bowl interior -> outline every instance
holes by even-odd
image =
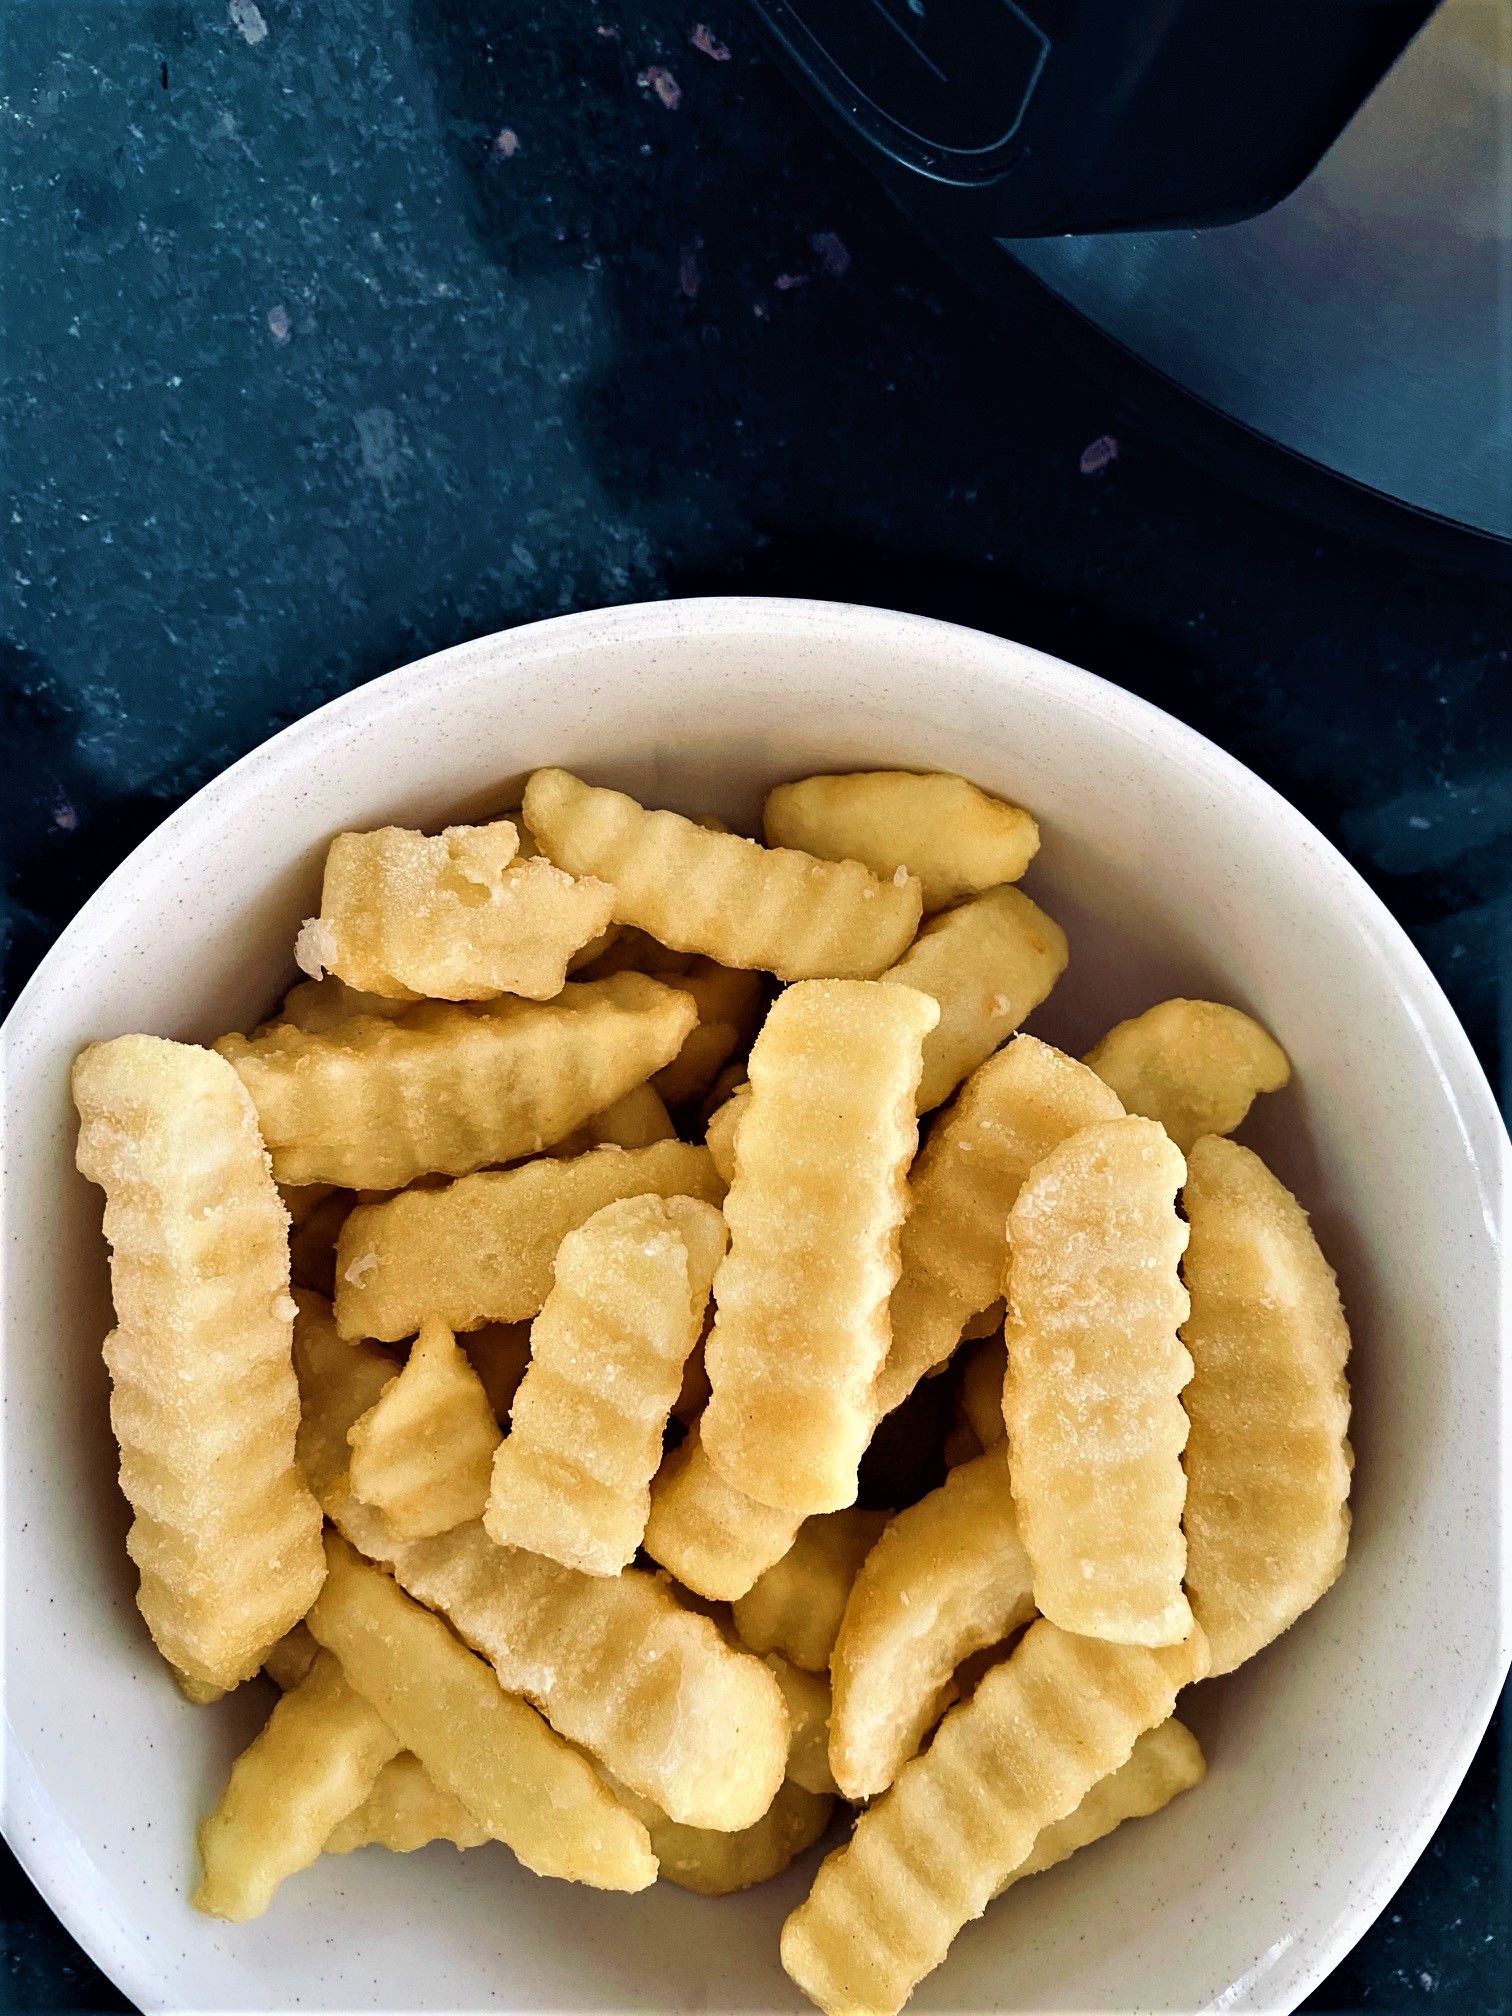
[[[1505,1135],[1462,1033],[1406,940],[1320,836],[1232,760],[1139,702],[1017,646],[914,619],[816,605],[733,602],[658,605],[554,622],[459,648],[351,695],[263,746],[158,831],[83,912],[41,970],[6,1028],[5,1424],[9,1836],[51,1900],[101,1963],[145,2006],[214,2009],[752,2009],[802,2006],[777,1966],[777,1934],[815,1859],[755,1894],[714,1903],[661,1886],[639,1898],[605,1897],[531,1877],[502,1848],[329,1858],[287,1885],[265,1920],[232,1929],[192,1913],[193,1828],[268,1705],[257,1684],[210,1711],[181,1702],[135,1613],[99,1351],[110,1313],[98,1194],[73,1172],[67,1066],[83,1041],[132,1028],[205,1041],[261,1014],[289,976],[296,923],[316,906],[324,844],[342,827],[443,820],[506,808],[532,766],[555,761],[683,811],[716,809],[753,831],[769,784],[817,770],[890,765],[955,769],[1035,810],[1045,841],[1025,885],[1068,929],[1069,974],[1030,1028],[1078,1052],[1117,1018],[1177,991],[1232,1001],[1259,1014],[1292,1054],[1295,1084],[1259,1110],[1244,1134],[1299,1191],[1340,1274],[1356,1343],[1354,1539],[1347,1573],[1325,1602],[1249,1668],[1190,1697],[1212,1769],[1204,1787],[995,1904],[915,1997],[918,2010],[1289,2008],[1378,1912],[1428,1836],[1468,1761],[1505,1665],[1499,1560],[1506,1418],[1498,1378],[1496,1234],[1502,1208]]]

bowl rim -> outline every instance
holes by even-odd
[[[370,731],[375,713],[406,711],[413,695],[505,647],[516,661],[499,669],[505,678],[563,655],[588,655],[598,648],[761,635],[826,645],[872,641],[903,652],[954,643],[975,655],[976,668],[1004,685],[1030,677],[1076,711],[1091,711],[1165,747],[1163,752],[1244,801],[1330,873],[1342,911],[1368,933],[1414,1011],[1420,1034],[1451,1095],[1485,1208],[1486,1235],[1494,1241],[1508,1214],[1505,1175],[1512,1162],[1512,1144],[1489,1081],[1448,998],[1406,931],[1361,875],[1318,827],[1245,763],[1169,712],[1086,669],[996,634],[909,612],[816,599],[731,595],[627,603],[510,626],[443,648],[349,689],[275,732],[206,782],[141,840],[67,922],[0,1024],[0,1083],[21,1031],[142,874],[175,845],[183,828],[219,820],[259,791],[297,748],[310,757],[343,741],[345,725],[359,715]],[[1468,1769],[1498,1703],[1512,1656],[1512,1549],[1504,1546],[1498,1650],[1460,1720],[1449,1765],[1434,1795],[1323,1938],[1306,1951],[1270,1956],[1212,1999],[1208,2010],[1226,2009],[1264,1973],[1269,2008],[1291,2011],[1344,1958],[1386,1906],[1429,1844]],[[78,1842],[60,1820],[6,1714],[0,1751],[4,1793],[0,1830],[45,1902],[89,1956],[145,2011],[175,2007],[131,1951],[119,1950],[89,1906],[92,1892]],[[1471,1126],[1496,1144],[1498,1182],[1492,1186],[1471,1148]],[[1503,1384],[1502,1448],[1507,1452],[1512,1396]],[[0,1309],[0,1374],[10,1325]]]

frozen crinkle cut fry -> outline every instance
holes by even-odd
[[[318,980],[306,980],[293,986],[284,997],[277,1017],[259,1027],[253,1034],[260,1035],[281,1024],[312,1034],[324,1034],[363,1015],[392,1020],[401,1017],[414,1003],[414,998],[384,996],[349,987],[333,974]]]
[[[471,1331],[488,1322],[518,1322],[538,1315],[551,1288],[555,1257],[562,1240],[602,1207],[619,1198],[647,1194],[691,1196],[718,1205],[726,1191],[705,1148],[669,1139],[640,1150],[601,1148],[570,1160],[538,1159],[511,1170],[479,1173],[437,1190],[409,1191],[379,1204],[358,1207],[346,1221],[338,1244],[335,1310],[342,1335],[393,1341],[414,1334],[427,1315],[438,1314],[455,1332]]]
[[[508,994],[546,1001],[561,991],[570,959],[606,929],[613,903],[613,890],[591,879],[577,880],[541,858],[516,859],[519,833],[504,819],[486,826],[452,826],[435,838],[399,827],[336,835],[326,858],[320,916],[306,921],[295,946],[298,965],[318,981],[327,969],[357,990],[409,999],[480,1000]]]
[[[1178,998],[1166,1001],[1110,1029],[1084,1060],[1118,1093],[1127,1111],[1159,1121],[1184,1155],[1203,1134],[1228,1135],[1242,1123],[1257,1093],[1281,1090],[1290,1080],[1290,1063],[1284,1051],[1261,1025],[1236,1008],[1216,1003]]]
[[[77,1167],[106,1191],[104,1218],[117,1322],[103,1349],[112,1380],[111,1420],[120,1448],[120,1484],[135,1514],[126,1546],[140,1573],[139,1607],[164,1658],[201,1688],[230,1689],[257,1671],[267,1651],[308,1608],[323,1578],[319,1511],[294,1458],[299,1398],[292,1365],[287,1217],[273,1183],[250,1100],[228,1065],[209,1051],[138,1034],[89,1046],[73,1066],[73,1092],[80,1116]]]
[[[383,1767],[366,1798],[337,1825],[324,1843],[323,1853],[346,1854],[365,1846],[379,1846],[397,1853],[410,1853],[434,1841],[446,1841],[461,1850],[482,1845],[490,1836],[454,1795],[439,1788],[413,1753],[402,1752]]]
[[[608,1145],[624,1149],[638,1149],[677,1137],[664,1100],[650,1082],[633,1089],[600,1113],[592,1116],[584,1124],[590,1138],[590,1146]]]
[[[949,1700],[955,1669],[972,1653],[997,1645],[1036,1614],[1030,1565],[1020,1539],[1002,1444],[951,1472],[943,1485],[892,1519],[863,1563],[848,1598],[831,1659],[834,1694],[829,1753],[837,1784],[848,1799],[868,1799],[885,1790],[923,1741]]]
[[[400,1747],[414,1753],[434,1783],[453,1795],[492,1837],[501,1840],[535,1873],[613,1890],[640,1891],[655,1880],[656,1864],[644,1827],[614,1799],[588,1761],[550,1729],[533,1708],[501,1687],[489,1665],[457,1640],[442,1620],[410,1599],[390,1577],[366,1563],[338,1536],[327,1538],[328,1575],[308,1621],[316,1639],[339,1659],[347,1680],[375,1707]]]
[[[385,1722],[348,1683],[337,1659],[320,1650],[306,1676],[281,1697],[261,1733],[235,1763],[220,1802],[198,1831],[204,1874],[192,1901],[205,1914],[240,1922],[262,1915],[283,1879],[314,1863],[333,1829],[367,1798],[384,1766],[395,1757],[400,1747]]]
[[[907,1204],[907,1173],[918,1138],[914,1102],[924,1040],[939,1018],[936,1004],[913,989],[862,981],[809,981],[790,986],[775,1002],[750,1054],[751,1095],[737,1132],[736,1173],[724,1205],[731,1247],[715,1278],[716,1316],[704,1351],[712,1395],[702,1418],[702,1447],[726,1481],[760,1501],[805,1514],[836,1510],[855,1501],[858,1464],[874,1427],[872,1385],[889,1347],[888,1302],[900,1270],[898,1239]]]
[[[1027,811],[989,794],[957,775],[893,770],[817,776],[773,788],[765,802],[764,829],[769,846],[803,849],[824,859],[859,861],[884,878],[903,870],[920,878],[926,913],[1021,877],[1040,845],[1037,823]]]
[[[217,1046],[250,1092],[278,1180],[290,1183],[331,1182],[359,1189],[396,1190],[429,1172],[457,1175],[538,1152],[637,1085],[676,1054],[697,1016],[692,998],[628,972],[597,983],[571,983],[547,1004],[506,997],[480,1005],[422,1002],[394,1020],[363,1015],[318,1035],[279,1024],[252,1039],[228,1035]]]
[[[1065,1137],[1094,1122],[1122,1117],[1118,1097],[1089,1068],[1039,1040],[1022,1034],[977,1069],[937,1121],[909,1176],[909,1210],[901,1238],[901,1273],[890,1302],[891,1343],[876,1384],[875,1407],[879,1417],[895,1409],[924,1375],[951,1356],[969,1319],[986,1309],[1002,1295],[1007,1217],[1030,1169]]]
[[[666,1455],[652,1486],[650,1512],[643,1542],[646,1552],[686,1587],[711,1600],[732,1600],[745,1595],[760,1577],[789,1551],[802,1523],[802,1516],[763,1505],[728,1484],[703,1453],[698,1425],[694,1422],[685,1441]]]
[[[1185,1638],[1193,1624],[1182,1581],[1187,1559],[1181,1524],[1186,1482],[1180,1459],[1189,1428],[1180,1395],[1192,1375],[1192,1360],[1176,1334],[1189,1311],[1178,1269],[1188,1232],[1174,1205],[1185,1174],[1184,1160],[1157,1121],[1132,1116],[1083,1129],[1054,1148],[1026,1179],[1009,1216],[1007,1371],[1004,1396],[1012,1485],[1040,1611],[1065,1629],[1126,1643],[1166,1645]]]
[[[799,851],[766,848],[736,835],[713,832],[672,812],[647,810],[621,793],[588,786],[561,769],[541,769],[531,777],[525,795],[524,814],[550,859],[575,876],[594,876],[615,887],[615,921],[636,926],[674,950],[704,954],[724,966],[769,971],[786,981],[823,977],[871,977],[896,961],[913,937],[921,914],[921,892],[914,878],[880,879],[855,861],[826,862]]]
[[[337,1332],[329,1304],[314,1291],[297,1290],[294,1297],[297,1311],[293,1327],[293,1361],[298,1383],[299,1415],[296,1449],[298,1461],[320,1506],[326,1508],[333,1489],[345,1480],[351,1456],[347,1438],[350,1428],[374,1406],[401,1368],[391,1355],[368,1342],[343,1340]]]
[[[886,1513],[851,1508],[805,1520],[791,1548],[733,1606],[734,1623],[741,1639],[752,1651],[765,1655],[776,1651],[807,1672],[826,1671],[849,1595],[859,1569],[887,1523]]]
[[[836,1805],[832,1795],[816,1794],[790,1778],[783,1783],[766,1812],[748,1828],[732,1832],[689,1827],[671,1821],[653,1803],[614,1781],[613,1790],[648,1829],[662,1880],[703,1896],[725,1896],[776,1877],[822,1835]]]
[[[1033,1849],[1043,1829],[1071,1814],[1094,1784],[1126,1763],[1140,1734],[1170,1718],[1178,1690],[1205,1672],[1205,1646],[1198,1632],[1180,1646],[1153,1648],[1118,1645],[1069,1634],[1043,1619],[1030,1627],[1011,1656],[987,1672],[969,1701],[946,1716],[928,1750],[904,1765],[890,1789],[859,1818],[851,1841],[823,1862],[809,1897],[787,1920],[782,1934],[782,1964],[801,1989],[829,2016],[896,2016],[918,1982],[942,1962],[957,1931],[977,1916]]]
[[[829,1729],[832,1706],[830,1681],[826,1675],[800,1668],[777,1653],[768,1654],[765,1661],[780,1685],[790,1718],[790,1730],[787,1777],[811,1793],[835,1795],[838,1790],[828,1757]]]
[[[1344,1371],[1351,1343],[1335,1277],[1298,1202],[1254,1153],[1220,1137],[1204,1137],[1191,1150],[1183,1202],[1191,1226],[1184,1270],[1192,1308],[1182,1334],[1195,1368],[1183,1398],[1192,1427],[1186,1451],[1187,1585],[1194,1613],[1211,1643],[1214,1673],[1230,1671],[1286,1629],[1331,1586],[1343,1567],[1349,1534],[1349,1392]]]
[[[924,1044],[924,1066],[916,1101],[921,1113],[937,1108],[1047,997],[1067,965],[1068,947],[1062,929],[1020,890],[1005,885],[930,920],[904,956],[882,978],[913,987],[937,1001],[941,1019]]]
[[[1196,1737],[1174,1716],[1139,1736],[1126,1763],[1093,1785],[1070,1815],[1043,1828],[1028,1856],[1002,1881],[994,1895],[999,1895],[1024,1878],[1054,1867],[1079,1849],[1107,1836],[1128,1819],[1146,1817],[1160,1810],[1176,1796],[1200,1783],[1206,1774],[1206,1762]]]
[[[480,1516],[487,1501],[490,1476],[500,1438],[497,1420],[483,1385],[449,1328],[437,1317],[426,1318],[404,1367],[348,1432],[350,1485],[358,1498],[384,1513],[395,1531],[407,1538],[425,1538]]]
[[[655,1075],[655,1088],[670,1107],[700,1099],[708,1092],[731,1057],[748,1046],[757,1031],[765,999],[765,985],[757,972],[721,966],[705,958],[680,957],[681,970],[660,972],[655,976],[694,996],[700,1017],[675,1060]]]
[[[430,1541],[405,1542],[390,1534],[380,1516],[338,1496],[329,1508],[336,1523],[369,1558],[383,1561],[408,1593],[445,1616],[462,1639],[490,1661],[503,1687],[534,1702],[556,1730],[683,1824],[733,1831],[751,1825],[768,1808],[785,1773],[789,1723],[781,1691],[762,1662],[729,1646],[714,1623],[683,1608],[667,1580],[630,1568],[614,1578],[588,1576],[521,1549],[496,1547],[479,1524],[463,1526]]]
[[[652,1480],[661,1459],[663,1434],[682,1382],[684,1365],[699,1338],[714,1270],[725,1249],[725,1226],[717,1209],[693,1199],[648,1195],[610,1203],[564,1239],[556,1257],[554,1286],[532,1328],[531,1362],[513,1404],[511,1431],[494,1456],[484,1524],[499,1545],[523,1547],[590,1574],[612,1577],[630,1564],[646,1530]]]

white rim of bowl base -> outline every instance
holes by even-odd
[[[49,950],[0,1027],[0,1078],[6,1071],[15,1032],[71,976],[94,924],[173,851],[182,822],[224,816],[263,789],[265,773],[297,737],[311,760],[343,741],[351,724],[405,708],[414,686],[429,686],[505,646],[516,670],[566,656],[582,660],[601,648],[746,639],[865,644],[924,659],[968,656],[1007,691],[1026,680],[1054,692],[1070,708],[1113,724],[1144,743],[1159,734],[1167,760],[1254,807],[1289,833],[1316,872],[1333,878],[1383,964],[1389,965],[1448,1095],[1478,1183],[1489,1239],[1503,1242],[1511,1146],[1490,1085],[1446,996],[1408,935],[1345,857],[1285,798],[1233,756],[1167,712],[1087,671],[1010,640],[934,619],[845,603],[735,596],[639,603],[549,618],[452,646],[349,690],[276,733],[206,784],[148,835],[89,898]],[[1265,1985],[1267,2009],[1290,2011],[1328,1975],[1382,1912],[1428,1844],[1460,1786],[1494,1712],[1512,1655],[1512,1549],[1503,1548],[1497,1657],[1457,1734],[1452,1768],[1411,1829],[1396,1835],[1327,1936],[1302,1951],[1284,1941],[1205,2005],[1214,2013]],[[88,1910],[92,1866],[41,1784],[7,1719],[4,1723],[4,1835],[42,1897],[75,1939],[136,2004],[151,2012],[168,2007],[157,1982],[147,1978],[140,1953]],[[1492,1181],[1471,1139],[1489,1132],[1497,1158]],[[1512,1300],[1503,1271],[1503,1335],[1512,1335]],[[1509,1443],[1508,1394],[1503,1381],[1501,1436],[1504,1463]]]

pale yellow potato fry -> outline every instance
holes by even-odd
[[[1007,1361],[1006,1342],[1000,1333],[982,1340],[973,1347],[963,1364],[958,1391],[962,1412],[985,1451],[1005,1438],[1006,1430],[1002,1404]]]
[[[348,1682],[336,1658],[322,1650],[303,1679],[277,1702],[267,1725],[235,1762],[220,1802],[198,1831],[204,1873],[192,1899],[196,1910],[238,1923],[262,1915],[283,1879],[315,1862],[332,1830],[369,1795],[381,1771],[401,1747],[385,1722]]]
[[[878,771],[813,777],[775,787],[765,802],[764,829],[768,845],[803,849],[824,859],[860,861],[882,877],[890,877],[901,867],[921,879],[925,912],[933,912],[964,897],[1020,879],[1039,846],[1038,824],[1029,813],[952,774]]]
[[[947,1704],[958,1665],[974,1652],[997,1645],[1036,1614],[1030,1565],[1020,1539],[1004,1448],[1000,1445],[951,1472],[942,1486],[893,1517],[864,1561],[849,1594],[830,1662],[834,1692],[829,1758],[838,1787],[851,1800],[869,1799],[885,1789],[917,1750]]]
[[[815,1794],[790,1778],[781,1785],[766,1812],[748,1828],[733,1832],[688,1827],[671,1821],[655,1804],[616,1782],[613,1790],[646,1827],[658,1862],[661,1879],[698,1894],[712,1897],[733,1894],[775,1877],[822,1835],[836,1805],[832,1795]]]
[[[813,1794],[834,1795],[838,1790],[830,1764],[828,1751],[831,1710],[831,1688],[828,1676],[800,1668],[777,1653],[769,1653],[765,1662],[775,1675],[783,1694],[791,1723],[787,1767],[788,1779]]]
[[[570,958],[606,929],[614,895],[606,883],[574,879],[542,858],[515,859],[519,839],[512,823],[501,821],[487,826],[447,828],[438,838],[396,827],[337,835],[327,853],[320,916],[305,923],[296,942],[296,963],[318,981],[327,969],[358,990],[413,999],[478,1000],[509,994],[545,1001],[561,991]]]
[[[280,1024],[254,1039],[226,1036],[215,1047],[232,1063],[251,1095],[278,1179],[293,1183],[328,1181],[356,1188],[394,1190],[429,1172],[458,1175],[536,1152],[612,1103],[675,1054],[697,1015],[691,999],[639,975],[623,974],[599,983],[567,985],[551,1003],[506,998],[483,1004],[420,1003],[395,1020],[364,1016],[317,1036]]]
[[[694,1422],[685,1441],[665,1457],[652,1486],[650,1512],[643,1542],[646,1552],[686,1587],[711,1600],[731,1600],[746,1595],[763,1572],[787,1555],[802,1523],[802,1516],[763,1505],[727,1484],[702,1451],[698,1422]]]
[[[1065,1629],[1125,1643],[1159,1645],[1180,1642],[1193,1626],[1181,1584],[1187,1561],[1181,1519],[1187,1484],[1180,1459],[1189,1429],[1180,1396],[1192,1375],[1192,1360],[1176,1334],[1190,1307],[1178,1270],[1188,1232],[1174,1205],[1186,1171],[1183,1158],[1156,1121],[1133,1116],[1088,1127],[1061,1143],[1029,1174],[1009,1216],[1007,1371],[1004,1398],[1013,1491],[1040,1611]]]
[[[1126,1763],[1091,1787],[1070,1815],[1043,1828],[1028,1856],[1002,1882],[994,1894],[999,1896],[1016,1882],[1057,1865],[1079,1849],[1107,1836],[1128,1819],[1148,1816],[1160,1810],[1176,1796],[1200,1783],[1206,1774],[1206,1761],[1195,1736],[1173,1717],[1139,1736]]]
[[[350,1484],[359,1499],[383,1512],[396,1532],[407,1538],[428,1537],[483,1514],[496,1450],[501,1446],[498,1422],[481,1381],[442,1319],[428,1316],[404,1366],[372,1406],[348,1431]]]
[[[900,1404],[920,1379],[951,1356],[969,1319],[985,1310],[1002,1295],[1007,1218],[1024,1179],[1050,1149],[1079,1128],[1123,1113],[1115,1094],[1086,1066],[1032,1037],[1019,1036],[975,1071],[948,1112],[938,1118],[909,1176],[909,1211],[901,1238],[901,1273],[890,1302],[891,1343],[873,1395],[879,1419]]]
[[[757,1032],[765,997],[764,983],[756,972],[724,967],[709,959],[686,959],[682,972],[661,977],[694,997],[700,1018],[675,1060],[655,1075],[654,1087],[669,1106],[676,1106],[705,1096],[734,1052],[747,1047]]]
[[[300,1411],[296,1444],[297,1458],[311,1490],[324,1509],[333,1486],[345,1478],[351,1456],[346,1437],[351,1426],[374,1405],[400,1368],[392,1356],[369,1342],[343,1340],[337,1333],[330,1307],[316,1292],[300,1289],[293,1294],[298,1309],[293,1327],[293,1359],[298,1385]]]
[[[258,1028],[259,1035],[282,1023],[310,1034],[323,1034],[360,1016],[376,1016],[385,1019],[398,1019],[414,1004],[412,998],[386,996],[354,989],[332,974],[322,979],[299,982],[285,994],[277,1019]]]
[[[749,1102],[749,1086],[744,1085],[714,1111],[706,1125],[706,1144],[717,1172],[726,1185],[733,1181],[735,1170],[735,1135],[740,1120]]]
[[[310,1672],[320,1649],[306,1625],[302,1621],[292,1627],[269,1651],[263,1663],[263,1672],[285,1693],[296,1687]]]
[[[661,1459],[664,1430],[679,1391],[685,1362],[699,1339],[714,1272],[727,1244],[724,1223],[715,1207],[690,1198],[647,1196],[610,1203],[564,1239],[556,1257],[554,1286],[532,1328],[531,1362],[513,1404],[511,1430],[494,1455],[484,1525],[498,1545],[523,1547],[589,1574],[612,1577],[631,1563],[646,1529],[651,1483]]]
[[[460,1643],[443,1621],[410,1599],[391,1578],[364,1562],[343,1539],[331,1534],[326,1540],[328,1575],[308,1620],[314,1636],[339,1659],[349,1681],[372,1703],[402,1748],[412,1751],[435,1783],[460,1801],[475,1820],[537,1874],[614,1890],[639,1891],[655,1881],[656,1865],[644,1827],[615,1800],[586,1759],[550,1729],[533,1707],[502,1688],[490,1666]]]
[[[1255,1154],[1220,1137],[1204,1137],[1191,1150],[1183,1199],[1191,1230],[1184,1268],[1192,1309],[1182,1334],[1196,1369],[1182,1398],[1192,1426],[1186,1452],[1187,1586],[1194,1611],[1212,1647],[1214,1673],[1230,1671],[1286,1629],[1333,1584],[1344,1564],[1350,1525],[1349,1391],[1344,1372],[1351,1343],[1335,1277],[1299,1204]]]
[[[366,1799],[335,1827],[323,1846],[326,1854],[345,1854],[372,1844],[398,1853],[412,1852],[437,1840],[449,1842],[460,1850],[480,1846],[491,1837],[454,1795],[438,1787],[415,1755],[403,1751],[383,1767]]]
[[[1084,1060],[1117,1092],[1127,1111],[1159,1121],[1184,1155],[1201,1135],[1228,1135],[1241,1124],[1257,1094],[1282,1089],[1290,1080],[1290,1063],[1285,1053],[1263,1027],[1239,1010],[1222,1004],[1178,998],[1166,1001],[1110,1029]]]
[[[530,1325],[526,1322],[488,1323],[460,1337],[458,1341],[482,1383],[500,1430],[507,1430],[514,1396],[524,1376],[530,1358]]]
[[[663,1099],[650,1082],[636,1087],[610,1106],[584,1123],[590,1146],[609,1145],[625,1149],[639,1149],[677,1136]]]
[[[784,980],[874,976],[896,960],[916,933],[921,912],[921,891],[915,879],[880,880],[856,862],[827,863],[800,852],[767,849],[741,837],[713,832],[668,811],[648,811],[623,794],[588,786],[561,769],[541,769],[532,775],[525,793],[525,815],[550,859],[573,875],[595,877],[614,885],[616,922],[638,926],[674,950],[704,954],[725,966],[771,971]]]
[[[104,1218],[117,1323],[103,1347],[112,1382],[111,1420],[120,1449],[120,1485],[135,1514],[126,1546],[141,1575],[137,1603],[163,1657],[200,1688],[231,1688],[257,1671],[269,1649],[308,1608],[324,1576],[318,1508],[294,1459],[299,1398],[292,1365],[287,1218],[273,1183],[251,1102],[228,1065],[209,1051],[140,1034],[87,1047],[73,1067],[73,1093],[80,1115],[77,1167],[106,1191]]]
[[[908,1201],[907,1175],[918,1137],[914,1104],[923,1040],[939,1019],[935,1003],[912,989],[862,981],[810,981],[791,986],[774,1002],[750,1055],[751,1097],[738,1129],[735,1176],[724,1205],[732,1243],[715,1281],[716,1316],[704,1351],[712,1395],[702,1418],[702,1447],[726,1481],[763,1502],[807,1514],[839,1509],[855,1501],[858,1465],[874,1426],[872,1385],[889,1347],[888,1300],[899,1273],[898,1238]]]
[[[210,1705],[223,1698],[230,1690],[195,1679],[176,1668],[172,1668],[173,1676],[180,1693],[192,1704],[198,1706]]]
[[[982,1912],[1001,1884],[1030,1854],[1043,1829],[1071,1813],[1094,1785],[1126,1762],[1140,1733],[1169,1719],[1178,1690],[1205,1671],[1205,1645],[1197,1631],[1182,1645],[1156,1649],[1111,1644],[1074,1635],[1042,1620],[1032,1625],[1010,1657],[987,1672],[970,1700],[947,1715],[928,1750],[905,1765],[889,1790],[859,1818],[850,1842],[823,1862],[809,1897],[785,1922],[781,1944],[783,1966],[801,1989],[829,2016],[896,2016],[917,1983],[942,1962],[956,1932]]]
[[[456,1332],[535,1317],[550,1291],[555,1254],[565,1236],[614,1199],[642,1194],[689,1195],[719,1205],[726,1191],[705,1148],[668,1140],[640,1150],[599,1149],[568,1161],[539,1159],[512,1170],[477,1174],[437,1190],[408,1191],[380,1204],[358,1207],[346,1221],[338,1246],[335,1309],[342,1335],[393,1341],[415,1333],[427,1314],[436,1313]]]
[[[924,1066],[916,1101],[921,1114],[941,1105],[1049,994],[1068,962],[1064,931],[1021,891],[1005,885],[929,921],[905,955],[881,978],[915,988],[937,1001],[941,1018],[924,1045]]]
[[[732,1606],[738,1636],[755,1653],[778,1652],[808,1672],[827,1670],[851,1588],[865,1558],[887,1524],[887,1513],[852,1508],[806,1519],[789,1551]]]
[[[612,1578],[588,1576],[521,1549],[499,1548],[476,1523],[427,1541],[402,1542],[380,1517],[337,1489],[327,1505],[332,1518],[362,1552],[390,1567],[403,1589],[447,1618],[460,1637],[490,1661],[503,1686],[535,1703],[556,1730],[683,1824],[733,1831],[752,1824],[766,1810],[784,1776],[790,1726],[781,1690],[761,1662],[728,1646],[716,1624],[683,1608],[667,1580],[632,1569]]]

